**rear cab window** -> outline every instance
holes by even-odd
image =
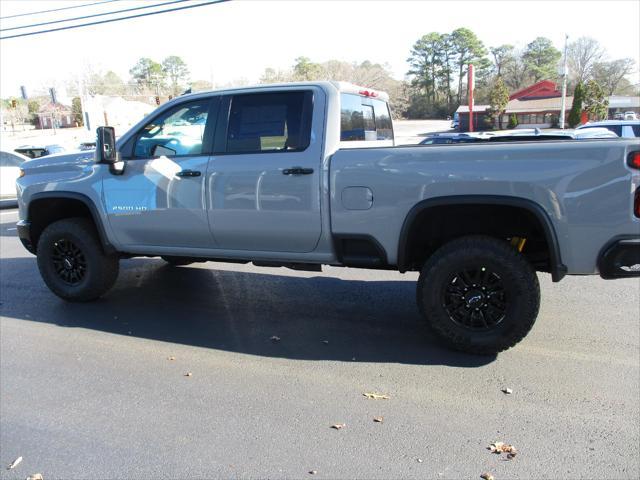
[[[310,143],[313,100],[313,93],[309,91],[291,91],[271,93],[255,93],[234,95],[231,102],[226,140],[226,153],[258,153],[281,152],[300,152],[306,150]]]
[[[392,146],[394,138],[391,116],[387,102],[383,100],[351,93],[340,93],[341,111],[341,122],[340,141],[344,142],[343,147],[348,148],[359,147]]]

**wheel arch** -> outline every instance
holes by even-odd
[[[401,230],[398,247],[398,271],[405,272],[412,269],[412,241],[421,222],[429,213],[434,212],[438,209],[456,207],[508,207],[526,212],[534,218],[542,233],[548,249],[549,261],[549,270],[554,282],[560,281],[567,273],[567,267],[561,262],[561,253],[555,229],[549,216],[542,206],[533,201],[523,198],[495,195],[457,195],[432,198],[424,200],[413,206],[406,216]],[[474,234],[479,232],[468,231],[467,234]]]
[[[75,192],[53,191],[55,192],[41,192],[33,194],[28,203],[27,220],[30,226],[30,239],[35,253],[40,234],[50,223],[66,218],[79,217],[87,217],[92,221],[100,239],[101,244],[105,253],[115,253],[116,249],[109,240],[96,205],[87,195]]]

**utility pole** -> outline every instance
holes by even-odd
[[[562,86],[561,109],[559,123],[560,128],[563,129],[565,128],[565,121],[566,99],[567,77],[568,77],[567,66],[567,46],[568,36],[569,35],[565,34],[565,39],[564,54],[562,74]]]
[[[475,83],[474,74],[474,68],[473,64],[468,64],[468,95],[469,117],[469,132],[474,132],[473,114],[474,100],[473,93]]]
[[[82,122],[86,129],[90,131],[90,126],[88,120],[88,116],[85,110],[84,91],[84,85],[82,77],[79,77],[78,82],[78,92],[80,100],[81,112],[82,118]]]

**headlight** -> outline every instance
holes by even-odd
[[[25,175],[25,171],[24,170],[20,168],[19,171],[19,175],[18,177],[20,178],[24,176]]]

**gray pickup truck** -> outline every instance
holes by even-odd
[[[540,291],[536,271],[549,272],[555,282],[571,275],[599,274],[604,278],[640,276],[640,147],[637,140],[569,140],[477,145],[396,146],[386,94],[344,83],[316,82],[237,89],[185,95],[164,104],[116,141],[113,128],[99,127],[96,151],[45,157],[24,162],[17,184],[19,204],[18,235],[27,249],[35,255],[43,280],[55,294],[69,301],[90,301],[106,293],[117,279],[120,258],[159,256],[171,264],[182,265],[198,261],[236,262],[317,271],[324,265],[420,272],[416,301],[430,328],[448,345],[461,351],[482,354],[499,352],[516,344],[530,331],[539,311]]]

